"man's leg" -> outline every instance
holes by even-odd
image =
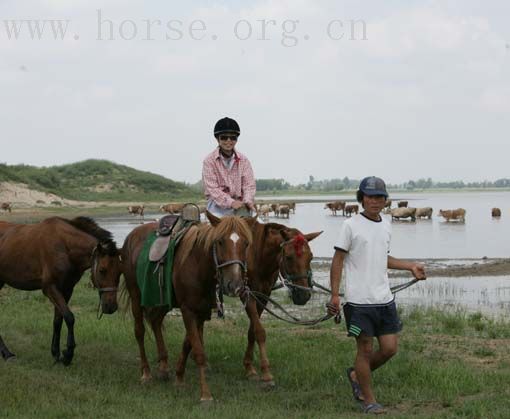
[[[382,335],[378,337],[379,347],[377,351],[373,352],[370,361],[370,367],[371,371],[373,371],[381,366],[385,363],[397,353],[398,347],[398,334],[389,334],[387,335]]]
[[[357,351],[354,368],[356,373],[356,378],[360,385],[362,391],[365,404],[371,404],[376,402],[372,389],[371,368],[371,360],[373,353],[373,338],[362,333],[360,336],[356,337]]]

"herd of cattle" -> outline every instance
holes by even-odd
[[[392,200],[387,200],[382,213],[390,214],[393,220],[409,219],[412,221],[423,218],[428,219],[432,219],[433,211],[433,207],[414,208],[408,207],[408,201],[398,201],[396,207],[392,208]],[[332,215],[336,216],[339,211],[342,211],[342,215],[348,217],[355,213],[357,214],[359,210],[359,206],[356,204],[347,204],[346,201],[335,201],[326,203],[324,209],[329,209]],[[466,210],[462,208],[445,210],[440,209],[438,215],[444,218],[447,222],[454,221],[465,222]],[[492,217],[501,217],[501,210],[498,208],[492,208],[491,213]]]
[[[388,200],[383,211],[386,214],[391,214],[392,220],[409,219],[413,221],[424,218],[431,219],[434,211],[431,207],[417,208],[408,207],[408,201],[398,201],[397,206],[392,208],[392,200]],[[296,207],[296,202],[282,202],[278,203],[261,203],[256,205],[258,216],[267,221],[271,213],[278,218],[289,218],[291,213],[295,213]],[[360,212],[360,206],[357,204],[349,204],[345,201],[338,200],[326,203],[323,209],[330,209],[332,216],[337,216],[341,210],[341,216],[349,217]],[[454,221],[465,222],[466,210],[462,208],[457,209],[439,210],[438,215],[442,217],[447,221]],[[171,214],[179,214],[185,204],[181,203],[167,203],[169,204],[159,206],[159,211]],[[132,205],[127,207],[128,214],[139,215],[142,219],[144,216],[145,206],[143,205]],[[12,203],[3,201],[0,205],[0,211],[12,212]],[[491,215],[496,218],[501,217],[501,210],[498,208],[492,208]],[[205,213],[206,209],[206,205],[198,205],[201,213]]]

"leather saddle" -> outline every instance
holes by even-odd
[[[194,204],[186,204],[183,208],[180,216],[171,214],[162,217],[159,221],[157,235],[158,236],[153,243],[149,251],[149,260],[152,262],[158,262],[163,263],[167,252],[170,240],[174,238],[187,226],[192,222],[200,222],[200,212],[198,207]]]

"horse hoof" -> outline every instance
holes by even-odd
[[[15,354],[11,354],[7,356],[6,355],[5,362],[13,362],[17,360],[17,358]]]
[[[169,381],[170,376],[169,375],[169,371],[159,371],[158,374],[158,378],[163,381]]]
[[[143,385],[145,385],[151,382],[152,381],[152,377],[149,375],[147,376],[142,376],[140,380],[140,383]]]
[[[65,366],[70,366],[70,365],[72,361],[72,357],[66,357],[64,356],[61,360],[62,364]]]
[[[258,374],[256,373],[251,373],[247,374],[247,379],[250,381],[252,381],[256,382],[260,381],[260,378]]]
[[[203,405],[207,405],[215,400],[213,398],[212,396],[207,396],[209,397],[202,397],[200,400],[201,404]]]
[[[274,380],[270,380],[266,381],[261,381],[261,385],[263,389],[268,390],[273,390],[276,386]]]

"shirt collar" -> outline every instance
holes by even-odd
[[[220,152],[220,148],[218,145],[216,152],[216,159],[219,159],[230,160],[230,158],[227,158],[223,156]],[[235,149],[234,150],[233,156],[235,162],[239,162],[240,160],[240,158],[237,153]]]

